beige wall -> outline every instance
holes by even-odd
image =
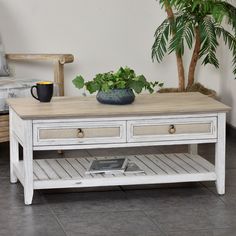
[[[81,91],[76,90],[71,83],[76,74],[81,73],[89,80],[96,73],[108,71],[126,65],[134,68],[139,73],[143,73],[150,80],[157,80],[164,81],[166,87],[173,86],[177,86],[177,73],[174,55],[166,57],[162,64],[152,63],[151,56],[151,48],[153,41],[153,35],[156,28],[164,18],[165,14],[156,0],[71,0],[67,1],[59,0],[0,0],[0,32],[7,52],[56,53],[72,53],[75,57],[75,63],[66,66],[65,91],[67,95],[80,95]],[[234,100],[236,97],[234,90],[236,81],[232,79],[232,75],[226,66],[228,64],[229,56],[223,48],[219,52],[224,68],[218,71],[210,66],[197,71],[197,76],[201,82],[211,88],[217,90],[225,102],[236,107]],[[21,77],[25,76],[39,78],[52,79],[53,75],[49,66],[45,65],[41,66],[35,64],[28,68],[24,65],[17,66],[13,65],[12,67],[15,73]],[[236,116],[232,114],[228,120],[236,127]]]

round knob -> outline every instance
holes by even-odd
[[[79,138],[83,138],[84,137],[84,133],[82,129],[79,128],[78,130],[77,137]]]
[[[176,127],[174,125],[170,125],[169,128],[169,134],[174,134],[176,131]]]

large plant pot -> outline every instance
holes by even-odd
[[[106,92],[100,91],[99,91],[97,95],[97,99],[100,103],[104,104],[117,105],[123,105],[130,104],[135,101],[135,96],[133,90],[131,89],[113,89]]]
[[[199,92],[212,98],[216,99],[217,97],[217,95],[215,91],[207,88],[203,86],[203,85],[199,83],[196,83],[194,84],[184,92]],[[179,92],[178,88],[164,88],[157,91],[160,93],[172,93]]]

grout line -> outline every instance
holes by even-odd
[[[42,194],[43,198],[45,202],[46,202],[51,213],[62,230],[65,235],[65,236],[69,236],[68,235],[65,230],[57,215],[55,213],[47,200],[44,196],[42,192]]]
[[[162,233],[166,236],[168,236],[168,233],[161,228],[159,226],[153,219],[153,218],[148,215],[144,210],[141,210],[146,217],[159,229],[161,233]]]

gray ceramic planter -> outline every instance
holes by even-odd
[[[131,89],[112,89],[107,92],[99,91],[97,95],[97,99],[100,103],[104,104],[119,105],[123,105],[130,104],[135,100],[135,96],[133,90]]]

